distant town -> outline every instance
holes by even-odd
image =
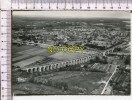
[[[12,76],[12,83],[13,91],[14,95],[61,95],[59,94],[68,95],[126,95],[130,95],[131,88],[130,86],[131,82],[130,73],[131,68],[130,61],[130,19],[109,19],[111,18],[102,19],[96,18],[98,19],[53,19],[33,18],[17,17],[13,17],[12,39]],[[83,47],[83,51],[80,50],[80,48],[76,48],[76,52],[63,52],[63,49],[56,52],[49,52],[48,47],[57,47],[61,48],[66,47]]]

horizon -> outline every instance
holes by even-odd
[[[38,18],[53,19],[130,19],[130,12],[122,11],[36,11],[38,12],[34,11],[13,11],[13,17],[30,18]]]

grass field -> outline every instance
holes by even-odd
[[[48,50],[43,48],[32,46],[28,46],[22,45],[24,46],[19,46],[13,45],[12,48],[12,56],[13,60],[12,58],[13,62],[17,62],[23,60],[31,58],[35,56],[47,57],[53,54],[51,54],[51,53],[47,51]]]
[[[15,85],[13,85],[13,91],[14,95],[24,95],[24,94],[29,95],[32,94],[30,95],[34,95],[49,94],[65,94],[62,90],[52,87],[40,84],[39,85],[37,84],[26,82],[28,83],[23,83]]]
[[[68,90],[63,90],[63,89],[48,85],[45,84],[40,82],[39,83],[33,82],[27,82],[15,84],[13,86],[13,93],[16,95],[21,95],[25,94],[30,95],[30,94],[35,95],[39,95],[46,94],[50,95],[54,94],[58,95],[63,94],[75,95],[80,94],[89,94],[87,95],[94,94],[100,94],[103,89],[103,88],[105,84],[100,82],[102,81],[100,80],[107,80],[109,77],[109,75],[104,73],[98,72],[92,72],[74,71],[67,71],[63,72],[56,72],[52,74],[44,75],[36,77],[34,77],[41,81],[46,80],[44,79],[49,79],[53,82],[61,83],[62,82],[68,84]],[[98,92],[94,92],[94,91],[98,89]]]
[[[82,90],[85,90],[85,93],[82,94],[91,94],[92,92],[93,91],[98,88],[102,85],[106,85],[105,84],[100,82],[103,80],[104,80],[104,81],[108,79],[109,75],[105,73],[97,72],[91,72],[75,71],[64,71],[60,72],[56,72],[50,75],[44,75],[36,77],[37,80],[41,80],[39,81],[40,83],[46,79],[53,81],[51,82],[56,82],[63,83],[61,82],[68,84],[69,90],[67,91],[70,91],[70,94],[80,94],[80,92],[77,92],[76,89],[78,88]],[[104,88],[100,89],[101,90]]]
[[[19,46],[13,45],[12,48],[12,52],[15,53],[20,52],[26,50],[36,48],[33,46],[25,46],[27,45]]]
[[[88,56],[89,54],[89,56],[96,53],[97,52],[91,51],[90,51],[86,53],[78,52],[73,53],[63,52],[59,52],[52,55],[49,57],[56,59],[64,60],[68,60],[80,58],[86,56]]]
[[[41,48],[40,47],[36,47],[36,46],[26,46],[26,45],[23,45],[23,46],[16,46],[16,45],[14,45],[12,46],[12,53],[13,55],[31,54],[31,55],[34,54],[35,55],[35,54],[41,54],[42,55],[43,54],[43,55],[47,55],[47,56],[51,55],[50,51],[49,53],[47,49]],[[42,52],[43,49],[43,52]],[[35,53],[35,54],[34,53]]]

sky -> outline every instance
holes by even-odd
[[[13,16],[30,17],[36,17],[51,18],[86,18],[84,19],[89,18],[122,18],[129,19],[130,17],[130,13],[126,11],[13,11]]]

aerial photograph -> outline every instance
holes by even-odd
[[[126,11],[13,11],[12,14],[12,89],[13,95],[17,96],[34,95],[131,95],[131,50],[130,17],[130,13]]]

